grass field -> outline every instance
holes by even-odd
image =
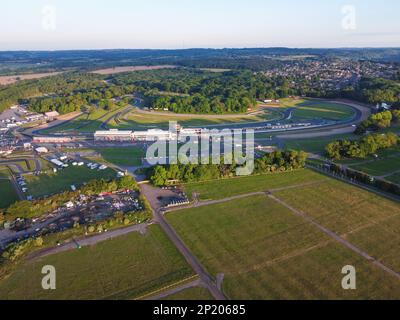
[[[400,297],[400,283],[394,278],[352,251],[334,241],[318,229],[268,197],[264,196],[256,196],[215,205],[195,208],[168,214],[167,218],[181,237],[214,277],[218,274],[224,273],[223,291],[230,299],[395,299]],[[345,265],[355,265],[357,270],[357,291],[344,291],[341,286],[342,276],[341,271]],[[295,194],[303,188],[299,188],[291,191]],[[309,198],[315,200],[316,194]]]
[[[75,131],[78,132],[93,132],[99,129],[102,123],[104,122],[114,115],[122,111],[125,108],[121,108],[111,111],[107,111],[103,109],[96,109],[93,113],[89,114],[83,114],[71,121],[65,123],[59,126],[58,126],[41,131],[45,134],[48,133]]]
[[[0,165],[0,178],[9,178],[11,177],[11,173],[10,171],[7,167]]]
[[[210,300],[214,300],[212,296],[206,288],[199,287],[195,287],[193,288],[187,289],[181,292],[171,295],[164,299],[162,300],[173,301],[177,300],[179,301],[186,300],[199,301]]]
[[[29,194],[35,197],[47,196],[65,191],[71,191],[70,186],[74,184],[77,188],[84,183],[94,179],[98,179],[102,178],[106,179],[115,178],[116,174],[114,170],[108,169],[101,171],[95,170],[91,170],[85,166],[77,167],[70,166],[70,167],[60,170],[56,173],[44,174],[38,176],[30,175],[25,175]]]
[[[356,170],[364,172],[373,176],[383,176],[391,173],[400,170],[400,158],[398,157],[392,157],[394,158],[389,158],[378,160],[372,162],[368,162],[364,164],[360,164],[352,166],[350,167]]]
[[[170,242],[158,226],[150,226],[148,232],[143,236],[138,233],[134,233],[78,250],[56,254],[34,262],[26,262],[20,265],[16,271],[8,278],[0,283],[0,299],[133,299],[174,284],[193,275],[192,271],[183,258]],[[41,282],[42,278],[41,269],[44,265],[53,265],[57,272],[57,289],[53,291],[46,291],[41,288]]]
[[[398,174],[394,174],[388,177],[385,177],[385,180],[398,184],[400,184],[400,173],[396,173]]]
[[[343,120],[350,119],[356,115],[355,111],[351,108],[347,106],[339,104],[328,103],[324,102],[306,102],[303,104],[298,105],[293,115],[295,119],[310,119],[321,118],[331,120]]]
[[[393,270],[400,271],[400,257],[398,253],[398,248],[400,248],[400,204],[383,198],[377,195],[335,180],[330,180],[317,186],[307,186],[294,190],[286,190],[277,192],[277,196],[296,208],[305,212],[315,220],[336,233],[342,235],[354,244],[367,251],[372,256],[378,259]]]
[[[327,145],[332,142],[341,139],[345,139],[352,140],[360,138],[355,135],[349,134],[347,135],[341,135],[326,137],[313,138],[305,139],[287,139],[285,142],[286,148],[291,149],[298,150],[302,150],[307,152],[318,153],[324,153]]]
[[[219,125],[223,124],[256,122],[281,118],[281,112],[265,111],[259,115],[239,115],[235,116],[231,115],[223,116],[225,115],[218,116],[212,115],[211,117],[208,115],[197,115],[177,116],[172,113],[163,115],[147,113],[140,113],[136,111],[133,111],[126,116],[125,119],[121,119],[118,123],[114,120],[109,123],[111,127],[120,129],[139,130],[143,130],[151,128],[169,129],[169,121],[176,121],[181,125],[185,127],[196,126]]]
[[[354,109],[346,105],[338,103],[333,103],[322,101],[307,99],[300,99],[296,100],[292,99],[281,99],[280,107],[285,109],[290,108],[295,108],[293,115],[293,120],[312,119],[316,119],[337,120],[335,121],[350,119],[356,115],[356,113]]]
[[[0,208],[4,209],[19,200],[18,196],[10,180],[0,180],[0,191],[1,189],[0,196]]]
[[[292,172],[263,175],[243,177],[231,179],[219,180],[186,184],[185,187],[186,193],[191,197],[195,193],[200,194],[200,200],[212,200],[224,198],[236,195],[245,194],[253,192],[264,191],[288,186],[314,182],[325,180],[325,176],[319,174],[309,170],[300,170]]]
[[[105,161],[117,165],[130,167],[139,166],[142,164],[142,160],[145,156],[145,152],[141,148],[137,147],[131,147],[129,148],[106,148],[96,149],[96,151],[100,153]]]

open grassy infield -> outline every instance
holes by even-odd
[[[71,121],[68,121],[63,124],[41,131],[45,134],[59,132],[66,132],[70,131],[83,132],[93,132],[99,129],[102,123],[106,121],[111,117],[121,112],[125,108],[119,108],[113,111],[109,111],[102,109],[97,109],[90,114],[83,114],[76,118]]]
[[[386,199],[374,194],[335,180],[330,180],[317,186],[307,186],[293,190],[284,190],[277,192],[276,196],[293,207],[306,213],[316,221],[337,234],[341,235],[355,245],[364,250],[387,266],[400,273],[400,257],[398,253],[400,246],[400,204]]]
[[[192,276],[193,272],[180,254],[170,242],[159,227],[154,225],[149,227],[148,232],[144,235],[134,233],[111,240],[99,243],[95,246],[82,248],[78,250],[61,253],[32,262],[27,261],[21,264],[10,277],[0,282],[0,299],[135,299],[176,283]],[[44,291],[41,286],[42,277],[41,270],[44,265],[54,265],[57,272],[57,290]]]
[[[70,166],[70,167],[60,170],[56,173],[44,174],[38,176],[32,175],[24,175],[27,183],[28,193],[29,194],[35,197],[47,196],[66,191],[70,191],[71,185],[75,185],[77,188],[83,184],[91,180],[104,178],[105,179],[116,178],[116,172],[110,168],[102,171],[96,170],[91,170],[85,166],[79,167]]]
[[[224,274],[223,291],[231,299],[393,299],[400,297],[400,283],[394,278],[351,250],[336,242],[321,231],[267,196],[255,196],[220,204],[189,209],[168,214],[167,218],[188,246],[215,278],[219,274]],[[343,290],[341,284],[343,276],[341,272],[345,265],[355,265],[357,270],[357,290]],[[299,188],[290,192],[296,193],[303,189]]]
[[[310,119],[317,119],[315,118],[330,120],[345,120],[353,118],[356,114],[355,110],[349,106],[339,103],[334,103],[323,101],[308,99],[291,99],[282,99],[280,103],[280,107],[285,109],[290,108],[295,108],[293,115],[293,120]]]
[[[234,123],[247,123],[264,121],[282,118],[282,116],[280,112],[269,111],[265,110],[258,115],[247,115],[243,114],[233,115],[203,115],[199,114],[177,115],[173,113],[168,114],[168,113],[163,114],[141,113],[135,110],[117,121],[113,120],[109,123],[111,127],[120,129],[139,130],[144,130],[153,128],[168,129],[169,127],[169,121],[175,121],[184,127],[197,126],[218,125]]]
[[[293,114],[295,119],[310,119],[321,118],[329,120],[343,120],[350,119],[356,115],[355,111],[350,107],[345,105],[333,103],[321,102],[316,102],[306,101],[305,103],[299,104]]]
[[[131,147],[127,148],[106,148],[96,149],[96,151],[100,153],[105,161],[114,164],[118,166],[125,166],[130,167],[139,166],[142,164],[142,160],[145,156],[144,150],[139,147]]]
[[[295,185],[307,184],[325,180],[327,177],[310,170],[298,170],[298,171],[252,176],[235,178],[194,183],[189,183],[184,186],[187,194],[190,198],[194,193],[198,194],[201,200],[215,200],[237,195],[255,192],[260,192]]]
[[[8,207],[12,204],[19,200],[18,196],[10,180],[1,180],[0,178],[0,208],[4,208],[3,209]]]

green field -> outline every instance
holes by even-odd
[[[168,214],[167,218],[192,251],[215,278],[219,274],[224,273],[223,289],[225,294],[232,299],[395,299],[400,297],[400,283],[392,276],[383,271],[359,255],[336,242],[321,231],[267,196],[255,196],[220,204],[190,209]],[[345,265],[355,265],[357,270],[357,291],[346,291],[341,288],[342,277],[341,270]],[[297,188],[290,191],[295,194],[304,188]],[[310,199],[317,199],[315,193]]]
[[[169,296],[162,300],[173,301],[177,300],[179,301],[186,300],[184,301],[190,300],[195,301],[214,300],[212,296],[206,288],[198,287],[193,287],[195,288],[190,288],[178,293]]]
[[[400,184],[400,173],[395,173],[397,174],[394,174],[388,177],[385,177],[385,180],[398,184]]]
[[[0,191],[1,189],[0,196],[0,208],[4,208],[3,209],[8,207],[12,204],[19,200],[18,196],[10,180],[0,180]]]
[[[264,110],[264,112],[257,115],[245,115],[241,114],[237,115],[222,115],[218,116],[212,115],[213,116],[205,115],[176,115],[172,113],[161,114],[143,113],[133,111],[123,118],[118,121],[113,120],[109,123],[111,127],[120,129],[139,130],[143,130],[151,128],[169,129],[169,121],[175,121],[184,127],[197,126],[217,125],[235,123],[243,123],[256,122],[277,119],[281,118],[281,113],[277,111],[278,112]]]
[[[189,183],[184,186],[187,194],[190,198],[195,193],[199,194],[201,200],[212,200],[224,198],[236,195],[245,194],[253,192],[265,191],[288,186],[321,181],[327,178],[324,176],[309,170],[297,170],[299,171],[264,175],[260,175],[236,178],[195,183]]]
[[[347,135],[339,135],[327,137],[323,137],[303,139],[286,139],[285,144],[287,149],[300,150],[313,153],[325,153],[325,149],[328,144],[339,139],[345,139],[352,140],[360,138],[351,134]]]
[[[145,156],[144,150],[138,147],[131,147],[129,148],[106,148],[96,149],[96,151],[100,153],[105,161],[119,166],[123,166],[130,167],[139,166],[142,164],[142,160]]]
[[[181,281],[193,275],[192,271],[183,258],[170,242],[158,226],[151,226],[144,237],[138,233],[134,233],[78,250],[66,252],[43,258],[34,262],[23,262],[10,277],[0,282],[0,299],[76,299],[80,300],[95,299],[135,299]],[[57,272],[57,289],[52,291],[46,291],[41,288],[42,277],[41,268],[46,265],[53,265]]]
[[[294,111],[293,115],[295,119],[312,119],[321,118],[329,120],[343,120],[350,119],[356,115],[355,111],[351,108],[347,106],[339,104],[328,103],[324,102],[306,102],[303,104],[298,105],[296,110]]]
[[[293,119],[296,120],[321,119],[332,120],[337,121],[341,120],[345,120],[353,118],[356,114],[355,110],[349,106],[343,104],[337,103],[332,103],[324,101],[305,99],[294,100],[292,99],[282,99],[280,105],[281,108],[296,108],[293,112]]]
[[[71,121],[69,121],[61,125],[41,131],[45,134],[49,133],[62,132],[74,131],[79,132],[93,132],[99,129],[102,123],[106,121],[111,117],[122,111],[125,108],[121,108],[111,111],[107,111],[103,109],[96,109],[93,113],[89,114],[83,114]]]
[[[285,201],[292,206],[305,212],[315,220],[336,233],[343,236],[356,245],[394,270],[400,271],[400,257],[398,253],[398,248],[400,248],[400,204],[383,198],[377,195],[335,180],[330,180],[317,186],[307,186],[294,190],[285,190],[277,192],[277,196]]]
[[[66,191],[70,191],[71,185],[75,185],[78,189],[82,184],[91,180],[103,178],[108,179],[115,178],[116,174],[114,170],[108,169],[102,171],[96,170],[91,170],[85,166],[79,167],[70,166],[70,167],[60,170],[56,173],[44,174],[38,176],[30,175],[25,175],[29,194],[35,197],[47,196]]]
[[[368,162],[364,164],[360,164],[352,166],[350,167],[353,169],[364,172],[373,176],[381,176],[389,174],[393,172],[398,171],[400,170],[400,158],[387,158],[385,159],[377,160],[372,162]]]

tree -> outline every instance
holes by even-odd
[[[156,186],[165,186],[167,182],[168,178],[167,170],[164,167],[160,166],[156,166],[154,170],[154,172],[151,178],[152,183]]]

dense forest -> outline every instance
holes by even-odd
[[[34,80],[27,80],[16,83],[16,84],[0,87],[0,112],[3,111],[11,106],[33,97],[43,97],[47,96],[56,97],[66,97],[78,92],[81,92],[98,88],[106,88],[107,86],[102,79],[98,76],[90,74],[78,73],[68,73],[51,77]],[[53,110],[53,108],[44,110],[46,111]]]
[[[374,79],[364,78],[356,85],[347,87],[342,90],[332,91],[316,86],[318,79],[309,79],[299,76],[268,76],[261,72],[253,72],[249,70],[236,70],[217,72],[205,70],[186,68],[131,72],[119,74],[112,76],[104,76],[86,73],[71,72],[47,78],[23,81],[12,85],[0,87],[0,112],[18,103],[26,103],[32,111],[43,112],[55,110],[63,114],[80,110],[84,107],[98,106],[110,110],[118,106],[118,101],[128,95],[139,94],[145,99],[145,106],[160,110],[167,110],[177,113],[217,114],[232,113],[244,113],[255,106],[258,100],[284,98],[290,96],[304,96],[324,98],[348,98],[371,104],[385,102],[391,104],[396,108],[400,108],[400,88],[399,81],[379,78]]]
[[[219,73],[189,69],[146,71],[120,74],[109,78],[96,75],[81,73],[70,73],[34,81],[24,81],[0,89],[0,111],[4,110],[17,103],[26,103],[31,111],[44,112],[55,110],[63,114],[79,110],[84,106],[105,105],[108,109],[113,109],[114,103],[110,103],[111,99],[119,99],[127,95],[140,94],[144,97],[147,106],[159,109],[166,109],[178,113],[213,113],[217,114],[228,113],[243,113],[255,106],[257,99],[273,99],[286,96],[295,92],[289,88],[287,81],[282,78],[270,79],[261,74],[254,74],[249,71],[240,71]]]
[[[281,98],[296,93],[290,89],[286,80],[281,78],[271,79],[261,74],[255,74],[249,71],[235,71],[218,73],[198,70],[181,69],[179,70],[169,70],[131,73],[116,76],[111,80],[115,85],[122,86],[130,85],[134,86],[136,91],[144,94],[146,106],[158,109],[163,109],[178,113],[214,113],[218,114],[227,113],[243,113],[255,106],[257,100]]]
[[[349,87],[343,90],[340,94],[344,97],[353,99],[367,103],[371,104],[375,104],[385,102],[400,107],[400,84],[399,80],[394,80],[378,78],[370,79],[372,78],[362,78],[358,85],[354,87]]]

